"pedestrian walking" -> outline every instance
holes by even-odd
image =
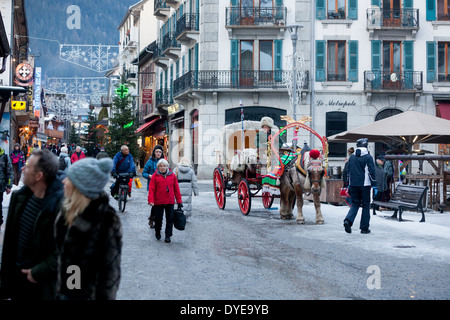
[[[348,177],[349,193],[351,197],[351,203],[352,205],[344,221],[344,228],[347,233],[351,233],[351,228],[358,212],[359,208],[362,207],[362,212],[360,224],[361,233],[366,234],[370,233],[369,225],[370,223],[370,191],[372,186],[376,190],[376,182],[374,161],[368,150],[368,138],[362,138],[357,141],[357,148],[354,155],[349,158],[348,163]]]
[[[25,164],[25,157],[23,151],[20,150],[20,145],[17,143],[15,143],[14,148],[10,155],[11,160],[14,174],[14,184],[18,186],[21,176],[21,170],[22,168]]]
[[[156,172],[157,168],[157,164],[160,159],[163,159],[163,155],[164,151],[163,147],[160,145],[156,145],[153,150],[151,156],[146,163],[143,170],[142,175],[142,176],[148,180],[147,187],[147,192],[149,189],[150,181],[153,174]],[[150,217],[149,215],[148,222],[150,228],[154,228],[155,215],[154,214],[154,207],[152,207]]]
[[[387,182],[387,178],[386,173],[384,167],[384,163],[385,159],[383,154],[382,156],[382,154],[377,157],[375,165],[375,173],[377,185],[377,188],[373,189],[373,200],[376,201],[383,201],[384,194],[387,189],[388,189]],[[373,204],[373,215],[377,215],[376,214],[375,210],[379,210],[381,208],[377,205]]]
[[[383,167],[386,174],[387,183],[387,187],[383,194],[381,198],[383,202],[389,202],[391,198],[391,187],[395,179],[394,178],[394,169],[392,164],[391,161],[387,160],[386,161],[385,154],[381,154],[380,156],[384,163]]]
[[[76,162],[69,169],[66,177],[63,181],[64,185],[64,199],[61,210],[56,220],[55,227],[55,239],[57,250],[57,269],[56,298],[63,300],[108,300],[115,299],[121,276],[120,268],[122,243],[122,229],[120,220],[115,210],[109,203],[109,197],[103,190],[109,179],[109,174],[114,162],[109,158],[99,160],[92,158],[87,158]],[[68,272],[72,266],[77,266],[80,275],[79,287],[75,289],[68,286],[73,272]]]
[[[65,174],[67,174],[68,170],[71,165],[71,161],[69,156],[67,147],[61,147],[61,151],[59,157],[59,170],[64,171]]]
[[[109,158],[109,156],[106,152],[104,147],[102,147],[101,146],[100,151],[96,156],[96,159],[100,160],[101,159],[105,158]]]
[[[4,193],[6,190],[6,194],[9,194],[11,191],[14,179],[14,175],[13,168],[10,158],[1,147],[0,149],[0,226],[3,225],[3,217],[2,206]]]
[[[74,153],[71,156],[71,163],[73,164],[77,161],[81,159],[86,158],[86,156],[84,152],[82,151],[80,146],[77,146]]]
[[[43,150],[35,148],[23,171],[23,187],[12,193],[4,236],[0,277],[1,283],[0,291],[2,299],[25,300],[31,300],[54,299],[55,295],[56,269],[56,248],[53,234],[55,220],[61,206],[63,195],[63,184],[57,177],[59,163],[57,157],[48,149]]]
[[[350,147],[347,151],[348,156],[346,157],[344,167],[342,172],[343,186],[344,188],[348,188],[348,160],[354,153],[354,148],[352,147]],[[346,197],[345,200],[346,204],[351,207],[351,197]]]
[[[157,171],[152,176],[149,187],[148,200],[149,205],[154,206],[155,214],[155,236],[157,240],[161,239],[161,230],[164,212],[166,217],[165,238],[165,243],[170,243],[173,229],[173,211],[176,198],[176,200],[178,207],[182,207],[182,200],[177,179],[174,173],[169,168],[168,160],[162,159],[157,162]]]
[[[191,166],[190,161],[186,158],[183,157],[178,164],[175,170],[182,198],[183,208],[184,213],[187,218],[191,217],[192,213],[192,194],[197,197],[199,194],[199,190],[195,173]]]

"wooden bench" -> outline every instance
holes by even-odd
[[[401,185],[398,185],[389,202],[375,201],[372,202],[373,208],[373,212],[375,215],[375,207],[377,206],[389,208],[393,209],[395,211],[391,218],[397,218],[397,212],[399,213],[398,220],[402,222],[402,212],[405,210],[417,210],[421,212],[422,216],[421,222],[425,222],[425,217],[423,204],[423,200],[427,193],[428,187],[426,186],[420,186],[399,184]]]

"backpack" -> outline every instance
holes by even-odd
[[[66,160],[65,162],[65,157],[61,157],[60,155],[59,160],[59,170],[60,170],[64,171],[67,167]]]

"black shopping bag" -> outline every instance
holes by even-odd
[[[173,211],[173,221],[174,227],[178,230],[185,230],[186,220],[186,218],[182,209],[180,208],[178,208]]]

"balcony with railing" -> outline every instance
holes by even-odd
[[[158,108],[166,106],[173,104],[173,99],[172,90],[163,88],[156,91],[155,96],[155,106]]]
[[[164,21],[166,21],[170,14],[170,7],[166,4],[166,0],[154,0],[154,16],[158,19]]]
[[[154,59],[154,63],[159,67],[166,69],[169,64],[169,58],[165,55],[163,51],[163,47],[161,43],[157,43],[155,47],[153,55]]]
[[[394,73],[379,71],[364,71],[364,91],[374,93],[378,92],[383,93],[390,92],[401,93],[403,92],[408,93],[421,93],[423,90],[423,73],[420,71],[409,71]]]
[[[173,96],[176,98],[192,90],[220,91],[235,90],[265,91],[278,90],[287,91],[286,82],[291,75],[292,71],[256,71],[252,70],[246,71],[242,70],[232,71],[228,70],[224,71],[218,70],[212,71],[190,71],[185,74],[173,82]],[[303,89],[306,90],[309,88],[309,73],[306,71],[306,77]]]
[[[271,7],[250,7],[235,6],[231,7],[226,7],[226,27],[281,27],[286,24],[287,8],[283,6]]]
[[[191,14],[187,13],[183,15],[178,20],[176,25],[176,29],[175,36],[177,41],[182,45],[190,47],[199,41],[199,14]]]
[[[394,10],[386,10],[379,8],[370,8],[366,10],[367,20],[367,30],[371,31],[376,30],[404,30],[415,31],[419,30],[419,10],[417,9],[406,8]]]
[[[177,9],[179,6],[183,1],[181,0],[165,0],[167,6],[171,7],[172,8]]]
[[[162,50],[164,55],[173,60],[178,60],[181,54],[181,45],[177,40],[173,31],[172,33],[168,33],[163,37],[162,46]]]

